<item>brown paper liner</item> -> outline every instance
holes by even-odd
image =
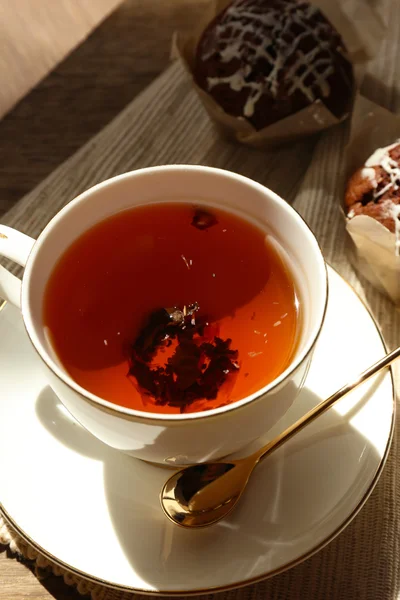
[[[197,45],[203,32],[209,24],[232,0],[210,0],[195,31],[192,35],[187,36],[176,34],[174,38],[172,56],[179,56],[192,80],[192,84],[209,116],[224,136],[252,147],[265,148],[277,145],[312,135],[331,127],[346,119],[350,114],[346,114],[340,119],[334,116],[321,100],[298,112],[258,131],[244,118],[230,116],[215,102],[213,98],[196,84],[193,75]],[[381,20],[368,4],[366,0],[312,0],[340,33],[347,48],[354,68],[357,83],[362,80],[364,64],[375,55],[384,35],[385,28]]]
[[[351,257],[353,264],[358,271],[380,291],[389,296],[396,306],[400,307],[400,256],[396,255],[396,236],[381,224],[371,217],[360,215],[349,219],[345,216],[344,197],[343,193],[342,209],[346,224],[346,228],[351,240]],[[400,118],[389,111],[359,95],[355,102],[349,143],[346,152],[346,181],[359,168],[363,165],[376,149],[390,145],[400,138]]]

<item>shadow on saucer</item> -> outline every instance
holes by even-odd
[[[45,388],[37,400],[37,413],[44,427],[63,444],[75,451],[103,463],[104,486],[110,518],[122,549],[135,572],[146,582],[163,590],[173,581],[175,589],[185,590],[185,581],[197,590],[207,587],[208,582],[233,578],[238,581],[256,577],[260,562],[267,571],[284,551],[288,555],[294,541],[309,540],[314,528],[330,520],[336,510],[343,510],[343,485],[354,491],[362,485],[370,468],[367,458],[361,465],[354,480],[354,471],[345,468],[348,463],[356,464],[364,454],[372,457],[376,451],[360,432],[356,436],[350,422],[352,411],[343,416],[332,409],[320,418],[317,427],[311,425],[258,467],[240,504],[230,517],[212,527],[195,531],[183,530],[169,522],[163,514],[159,505],[159,492],[169,474],[166,470],[147,464],[108,447],[91,436],[69,416],[50,388]],[[313,598],[336,599],[341,595],[330,595],[330,589],[339,590],[333,561],[339,562],[342,573],[347,571],[351,588],[350,565],[344,559],[355,536],[363,539],[358,559],[373,572],[375,568],[384,568],[375,550],[376,538],[364,519],[358,519],[329,547],[294,569],[259,585],[264,597],[274,597],[278,590],[285,590],[285,600],[298,600],[302,597],[296,579],[307,585],[307,579],[313,577],[324,582],[324,590],[315,593]],[[301,406],[292,414],[295,419],[322,400],[309,390],[303,389]],[[367,401],[375,386],[371,386],[358,405]],[[373,498],[364,510],[374,513]],[[353,590],[353,597],[373,598],[373,596],[360,595]],[[352,576],[356,578],[356,565],[351,562]],[[334,462],[327,464],[326,455],[334,456]],[[312,451],[312,469],[308,460]],[[323,540],[314,539],[312,546]],[[336,486],[340,475],[340,489]]]
[[[84,456],[98,460],[104,460],[111,449],[85,430],[70,414],[49,386],[43,388],[36,401],[36,413],[43,426],[63,445]]]

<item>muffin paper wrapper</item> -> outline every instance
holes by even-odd
[[[258,131],[244,118],[229,115],[215,102],[213,98],[196,84],[193,75],[197,45],[204,30],[215,17],[229,4],[231,0],[210,0],[210,4],[206,6],[196,30],[192,35],[185,36],[178,33],[174,36],[172,55],[180,57],[192,81],[194,87],[208,114],[223,135],[244,144],[258,148],[266,148],[302,138],[320,132],[346,119],[349,113],[339,119],[324,105],[323,101],[318,100],[308,107]],[[348,51],[355,72],[356,86],[362,78],[366,62],[376,54],[384,35],[385,28],[379,17],[368,3],[368,0],[311,0],[318,7],[340,34]]]
[[[396,251],[396,235],[370,216],[362,215],[356,216],[351,219],[347,219],[343,200],[342,209],[343,215],[346,220],[346,228],[350,238],[351,259],[356,269],[377,288],[391,298],[396,305],[400,308],[400,257]],[[355,103],[352,121],[350,138],[346,151],[346,183],[352,174],[363,165],[376,149],[390,145],[400,138],[400,118],[389,111],[361,96],[357,96]],[[344,200],[344,188],[342,196]]]

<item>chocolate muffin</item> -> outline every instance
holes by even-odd
[[[296,0],[234,0],[207,27],[198,43],[194,68],[194,76],[198,85],[215,99],[227,114],[237,117],[244,117],[258,130],[297,112],[320,99],[339,120],[347,115],[351,109],[354,85],[353,69],[341,37],[319,9],[307,2]]]
[[[394,234],[399,230],[400,206],[400,139],[393,144],[377,150],[366,162],[363,167],[357,170],[348,182],[345,197],[345,204],[347,208],[347,217],[350,219],[357,215],[367,215],[378,221]]]

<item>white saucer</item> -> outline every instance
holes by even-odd
[[[210,528],[194,532],[178,528],[165,518],[159,506],[159,492],[170,471],[148,465],[109,448],[92,437],[71,418],[48,387],[27,339],[20,315],[15,308],[6,304],[0,314],[0,495],[3,513],[20,535],[49,558],[83,577],[120,589],[143,592],[171,594],[201,593],[244,585],[282,571],[307,558],[335,537],[357,513],[376,484],[389,449],[394,423],[393,385],[390,372],[384,373],[354,392],[257,468],[242,502],[230,518]],[[306,384],[300,398],[279,427],[284,427],[383,355],[385,349],[376,325],[362,303],[349,286],[330,268],[330,298],[326,321]]]

